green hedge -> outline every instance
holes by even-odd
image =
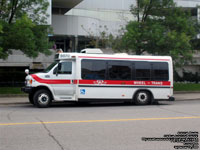
[[[21,91],[21,87],[0,87],[0,94],[25,94],[25,93]]]
[[[174,83],[174,91],[200,91],[200,84],[192,83]]]

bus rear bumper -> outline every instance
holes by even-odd
[[[170,96],[168,100],[169,101],[175,101],[175,97],[171,96]]]
[[[156,99],[156,101],[175,101],[175,98],[172,96],[171,96],[167,99]]]

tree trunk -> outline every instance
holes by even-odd
[[[12,0],[12,5],[10,17],[8,23],[11,24],[16,12],[17,7],[18,3],[18,0]]]

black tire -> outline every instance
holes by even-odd
[[[51,95],[49,91],[44,89],[43,89],[36,91],[33,98],[35,106],[39,107],[40,108],[45,108],[49,107],[52,101]]]
[[[29,97],[29,102],[34,105],[33,95],[34,96],[31,92],[31,94],[29,94],[28,99]]]
[[[141,91],[138,91],[134,97],[134,103],[138,105],[145,105],[150,104],[151,100],[151,96],[149,92],[147,91],[143,91],[145,90]]]

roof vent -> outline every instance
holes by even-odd
[[[86,48],[88,49],[84,49],[79,52],[81,53],[94,54],[103,54],[102,50],[97,48]]]

